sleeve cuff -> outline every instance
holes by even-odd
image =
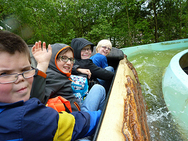
[[[47,76],[47,74],[37,69],[36,70],[35,76],[36,75],[38,75],[44,78],[48,77]]]

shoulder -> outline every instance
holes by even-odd
[[[98,54],[97,52],[96,57],[103,59],[107,59],[107,57],[99,53]]]

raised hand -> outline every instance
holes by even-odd
[[[32,48],[32,53],[34,57],[37,62],[37,68],[45,73],[46,73],[47,67],[48,69],[49,62],[51,58],[52,53],[52,49],[50,45],[48,45],[48,49],[46,49],[46,44],[44,41],[41,48],[41,41],[38,42],[36,42],[34,46]]]

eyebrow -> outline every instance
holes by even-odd
[[[3,69],[1,70],[0,68],[0,72],[13,72],[15,70],[13,69]],[[31,68],[31,65],[27,66],[26,66],[20,69],[22,70]]]
[[[91,47],[86,47],[82,49],[89,49],[87,48],[91,49]]]

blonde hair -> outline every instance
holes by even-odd
[[[98,53],[99,48],[103,46],[107,46],[111,48],[112,48],[112,42],[111,44],[110,40],[106,39],[102,39],[104,40],[99,41],[96,48],[96,53]]]

